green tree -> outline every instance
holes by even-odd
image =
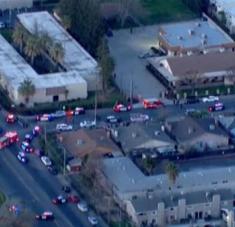
[[[45,52],[49,53],[49,51],[52,45],[53,45],[53,41],[49,35],[47,34],[49,33],[41,33],[39,37],[41,43],[40,45]]]
[[[151,157],[146,157],[143,161],[144,168],[146,169],[149,174],[151,174],[155,166],[155,164],[153,160],[154,159],[149,158]]]
[[[172,162],[168,162],[165,167],[165,171],[168,176],[168,178],[171,184],[174,185],[177,178],[179,174],[179,171],[176,165]]]
[[[30,36],[27,41],[24,49],[25,54],[29,57],[32,65],[33,65],[35,57],[36,57],[41,54],[42,50],[42,48],[40,38],[39,38],[35,36]]]
[[[103,36],[104,32],[101,19],[100,12],[100,0],[60,0],[57,11],[64,24],[67,26],[69,23],[70,30],[74,36],[81,44],[86,49],[93,54],[95,54],[97,48],[99,43],[100,38]]]
[[[17,24],[13,32],[13,42],[17,45],[19,46],[20,50],[21,54],[23,50],[24,41],[25,42],[28,36],[28,35],[24,28],[19,24]]]
[[[25,79],[22,83],[21,81],[19,88],[18,86],[18,90],[19,94],[25,98],[25,103],[28,103],[29,101],[30,96],[33,96],[35,93],[35,86],[30,79]]]
[[[110,57],[107,42],[105,39],[102,39],[99,46],[98,45],[97,53],[98,61],[101,69],[100,71],[102,79],[102,88],[104,92],[106,92],[108,87],[110,84],[112,80],[112,73],[114,69],[114,63],[112,58]]]
[[[52,44],[51,48],[49,50],[49,54],[52,59],[57,63],[61,63],[63,60],[65,54],[63,46],[62,47],[61,43],[55,42],[57,43]]]

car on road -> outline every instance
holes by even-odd
[[[28,161],[28,160],[24,152],[20,152],[17,154],[17,158],[20,162],[24,163],[27,163]]]
[[[221,111],[225,109],[224,104],[220,102],[216,103],[215,104],[208,107],[208,111],[210,112]]]
[[[74,113],[74,115],[78,115],[85,114],[85,109],[82,107],[76,107]]]
[[[34,136],[38,136],[40,134],[41,130],[40,126],[36,125],[33,129],[32,133],[33,133]]]
[[[218,102],[219,101],[219,97],[217,96],[207,96],[209,97],[204,97],[202,98],[202,102],[206,103],[207,102]]]
[[[34,148],[31,146],[30,145],[27,141],[23,141],[21,144],[21,146],[20,146],[23,151],[29,153],[33,153],[34,152]]]
[[[113,124],[117,123],[120,123],[121,121],[121,119],[120,118],[113,115],[110,115],[106,117],[106,122],[111,123],[115,123]]]
[[[194,108],[189,108],[185,110],[185,114],[187,115],[200,114],[201,112],[202,111]]]
[[[66,193],[70,193],[71,192],[71,188],[67,185],[63,185],[62,187],[62,191],[64,191]]]
[[[132,108],[131,104],[129,104],[125,105],[120,103],[116,103],[113,108],[113,111],[118,113],[119,112],[126,112],[131,110]]]
[[[69,124],[61,123],[56,125],[56,130],[59,131],[71,131],[73,128],[73,126]]]
[[[58,171],[56,167],[52,166],[48,166],[47,168],[49,172],[53,175],[57,175],[58,173]]]
[[[164,106],[163,102],[162,101],[158,99],[153,98],[151,99],[144,99],[143,101],[143,105],[145,109],[154,109]]]
[[[46,211],[41,214],[36,214],[35,217],[36,220],[43,220],[47,221],[50,220],[54,220],[54,216],[53,212],[47,211]]]
[[[149,120],[149,116],[147,114],[135,113],[133,114],[131,114],[130,117],[130,121],[133,122],[144,122]]]
[[[77,203],[77,206],[79,210],[83,212],[87,212],[88,210],[88,206],[86,202],[85,201],[81,201]]]
[[[33,140],[34,136],[33,134],[29,133],[27,134],[25,134],[24,141],[27,141],[25,142],[29,143]]]
[[[59,195],[59,196],[53,199],[52,198],[52,203],[56,205],[63,204],[65,204],[67,201],[65,197],[61,195]]]
[[[51,114],[52,117],[57,118],[65,117],[66,116],[66,112],[62,110],[58,110],[60,111],[57,111]]]
[[[80,127],[83,128],[92,128],[96,126],[96,121],[95,120],[93,121],[85,120],[81,122],[80,123]]]
[[[98,224],[98,221],[96,217],[92,215],[90,216],[88,216],[88,221],[89,221],[92,226],[93,224],[93,226]]]
[[[17,118],[14,114],[9,114],[11,113],[7,114],[6,118],[6,122],[11,124],[16,122]]]
[[[76,205],[79,201],[79,197],[75,195],[68,195],[67,197],[67,201],[70,203],[75,203]]]
[[[50,159],[48,158],[50,157],[45,156],[41,156],[41,160],[44,165],[47,166],[47,167],[52,165],[52,163]]]
[[[36,118],[37,121],[53,121],[54,119],[53,115],[49,114],[44,114],[40,115],[37,115]]]
[[[198,98],[195,96],[188,96],[186,100],[186,104],[194,104],[200,102],[199,98]]]

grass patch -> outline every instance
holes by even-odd
[[[10,43],[12,42],[12,39],[13,29],[5,28],[3,29],[1,29],[0,32],[3,37]]]
[[[0,191],[0,207],[5,203],[6,199],[6,197],[4,193]]]
[[[180,0],[140,0],[143,6],[147,12],[147,16],[143,19],[142,18],[144,24],[150,24],[168,22],[177,21],[181,21],[193,19],[197,17],[197,15],[193,12]]]

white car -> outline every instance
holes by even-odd
[[[58,111],[56,111],[56,112],[51,114],[53,117],[58,118],[66,116],[66,112],[62,110]]]
[[[19,152],[17,155],[18,160],[23,163],[27,163],[28,160],[24,152]]]
[[[68,124],[62,123],[61,124],[57,124],[56,126],[56,130],[59,131],[69,131],[73,129],[73,126]]]
[[[42,163],[46,166],[51,166],[52,164],[51,159],[50,161],[49,157],[45,156],[42,156],[41,159]]]
[[[96,121],[91,121],[85,120],[81,122],[80,123],[80,127],[83,128],[91,128],[96,126]]]
[[[106,121],[109,123],[119,123],[120,122],[120,118],[116,117],[112,115],[110,115],[106,117]]]
[[[204,97],[202,98],[202,102],[206,103],[207,102],[214,102],[219,101],[219,97],[215,96],[207,96],[209,97]]]
[[[88,211],[88,207],[86,202],[82,201],[78,203],[77,206],[79,210],[83,212],[87,212]]]
[[[135,113],[137,114],[131,114],[130,117],[130,121],[133,122],[144,122],[149,120],[149,116],[146,114],[141,114]]]
[[[98,221],[96,217],[94,216],[88,216],[88,220],[91,224],[92,225],[97,225],[98,223]]]

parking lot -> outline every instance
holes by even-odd
[[[156,46],[157,40],[158,27],[157,25],[135,28],[131,31],[130,29],[125,29],[112,32],[114,36],[109,38],[109,45],[111,54],[114,59],[115,63],[116,82],[119,87],[128,97],[132,89],[134,96],[140,96],[144,98],[148,98],[159,97],[160,93],[165,90],[162,84],[156,79],[147,71],[145,67],[146,63],[146,58],[142,58],[140,57],[149,52],[150,52],[150,47]]]

